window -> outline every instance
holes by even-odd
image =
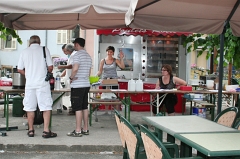
[[[79,38],[80,34],[80,27],[78,24],[74,29],[70,31],[71,39],[72,42],[75,38]]]
[[[5,38],[7,39],[5,40],[2,38],[0,38],[0,49],[2,49],[11,50],[16,49],[17,39],[12,37],[13,36],[9,35]]]
[[[57,44],[64,44],[68,43],[68,30],[58,30],[57,33]]]
[[[80,26],[78,25],[74,28],[76,29],[70,30],[58,30],[57,33],[57,44],[62,44],[71,43],[74,39],[79,37],[80,35]]]

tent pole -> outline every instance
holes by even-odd
[[[224,37],[226,30],[226,28],[233,15],[238,7],[240,3],[240,0],[237,0],[231,12],[226,20],[224,24],[224,26],[222,34],[220,36],[220,55],[219,68],[218,72],[219,70],[219,81],[218,96],[217,109],[217,113],[218,115],[221,111],[222,103],[222,87],[223,71],[223,62],[224,46]]]
[[[220,36],[220,53],[219,68],[219,79],[218,92],[218,96],[217,109],[217,113],[218,115],[221,111],[222,105],[222,87],[223,71],[223,62],[224,46],[224,40],[225,30]]]

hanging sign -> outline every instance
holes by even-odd
[[[168,36],[173,36],[175,35],[180,36],[182,35],[187,36],[193,33],[187,32],[181,32],[165,31],[149,30],[145,29],[141,29],[127,28],[117,28],[115,29],[98,29],[97,32],[98,35],[104,34],[105,35],[132,35],[136,36],[138,35],[142,36],[144,35],[153,36],[157,36],[161,35],[165,36],[170,35]]]

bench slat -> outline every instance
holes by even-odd
[[[121,105],[123,103],[119,102],[87,102],[90,104],[94,105],[98,104],[109,105]]]

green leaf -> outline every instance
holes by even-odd
[[[18,36],[20,35],[17,35],[16,31],[12,29],[4,27],[4,25],[1,21],[0,24],[0,31],[1,33],[0,38],[4,39],[5,41],[8,35],[10,35],[14,38],[16,38],[19,44],[22,44],[22,41],[20,37]]]
[[[212,34],[207,35],[207,36],[204,34],[192,34],[185,38],[184,45],[183,45],[187,50],[189,52],[195,51],[201,46],[200,52],[199,50],[198,53],[198,58],[203,52],[208,50],[208,52],[205,59],[208,59],[211,55],[211,54],[214,50],[214,48],[215,46],[218,53],[217,57],[219,56],[220,50],[220,35]],[[240,37],[237,37],[232,34],[232,31],[229,24],[228,23],[224,39],[224,53],[225,51],[224,60],[225,60],[224,65],[226,65],[230,62],[233,61],[233,66],[237,67],[235,68],[240,68]],[[217,59],[218,58],[214,59],[214,63],[218,64],[217,63]],[[192,43],[192,45],[187,45],[188,43]]]

